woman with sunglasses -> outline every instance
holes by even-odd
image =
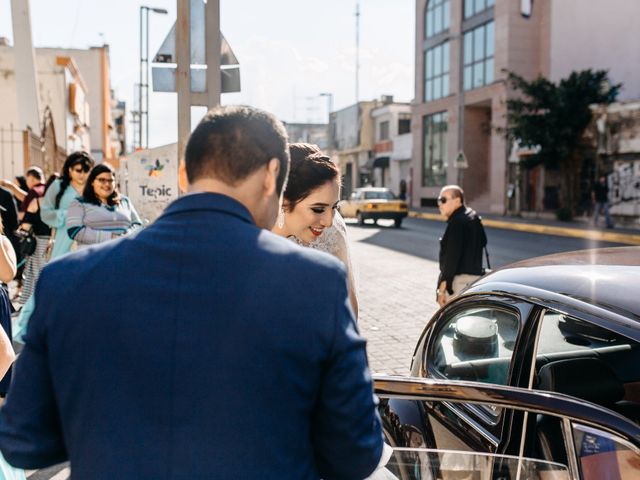
[[[40,202],[40,218],[44,224],[51,228],[51,234],[49,238],[44,256],[45,262],[69,252],[73,241],[68,235],[66,223],[68,209],[71,202],[82,193],[89,172],[95,162],[87,152],[79,151],[70,154],[66,159],[61,172],[61,177],[50,182]],[[17,321],[14,338],[21,340],[35,305],[35,300],[32,294],[21,310]]]
[[[77,198],[71,202],[67,216],[67,232],[70,238],[76,241],[79,248],[103,242],[124,235],[141,226],[141,221],[135,209],[126,196],[120,195],[115,184],[115,170],[109,164],[103,163],[93,168],[89,175],[81,198]]]
[[[43,221],[56,231],[52,236],[53,242],[49,252],[50,260],[66,253],[70,250],[73,240],[67,235],[67,214],[69,206],[74,199],[82,195],[89,172],[94,165],[94,160],[87,152],[79,151],[69,155],[64,164],[61,178],[54,181],[47,191],[42,201],[41,216]]]

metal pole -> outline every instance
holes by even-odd
[[[185,147],[191,130],[190,121],[191,97],[190,53],[191,49],[190,40],[190,0],[177,0],[176,43],[176,59],[177,63],[176,74],[176,87],[178,107],[178,158],[183,159]]]
[[[149,148],[149,116],[148,112],[149,104],[149,33],[149,9],[147,9],[145,23],[145,47],[144,70],[144,75],[145,79],[144,86],[144,105],[145,127],[145,148]]]
[[[359,19],[360,15],[359,2],[356,2],[356,11],[355,15],[356,19],[356,62],[355,67],[356,65],[355,80],[355,93],[356,103],[360,102],[359,101],[359,70],[360,66],[359,61]]]
[[[220,58],[221,47],[220,26],[220,0],[208,0],[205,9],[205,50],[207,69],[206,73],[207,87],[208,108],[210,109],[220,105],[221,81]]]
[[[458,153],[464,151],[464,73],[464,34],[461,24],[459,38],[459,72],[458,93],[457,97],[458,103],[458,152],[456,152],[456,159],[458,154]],[[460,187],[462,187],[464,171],[460,168],[457,168],[457,182]]]
[[[139,55],[140,53],[139,62],[139,73],[138,96],[138,131],[137,146],[142,149],[142,139],[143,135],[142,131],[143,125],[142,113],[143,109],[142,104],[143,92],[142,94],[143,86],[143,30],[143,10],[147,7],[141,6],[139,14]]]

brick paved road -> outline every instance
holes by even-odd
[[[426,322],[437,309],[434,292],[438,274],[438,263],[433,261],[378,246],[382,237],[403,236],[406,232],[387,227],[380,228],[371,226],[359,227],[354,224],[349,224],[352,261],[356,273],[360,314],[359,325],[361,332],[368,342],[368,351],[371,369],[375,373],[399,374],[408,375],[412,353],[418,338]]]

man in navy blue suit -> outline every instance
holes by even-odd
[[[135,235],[65,256],[45,267],[36,290],[36,304],[5,406],[0,410],[0,449],[10,463],[21,468],[41,468],[69,459],[74,480],[89,479],[360,479],[374,471],[382,452],[382,434],[366,360],[365,343],[358,333],[349,302],[344,268],[333,257],[299,246],[268,231],[274,225],[289,163],[286,135],[282,124],[268,113],[248,107],[220,107],[209,112],[190,137],[184,157],[190,192],[173,203],[155,223]]]

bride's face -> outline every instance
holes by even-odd
[[[284,209],[285,213],[285,227],[288,235],[294,235],[303,242],[309,243],[319,237],[323,233],[324,229],[332,225],[333,218],[339,201],[340,188],[337,180],[333,180],[327,182],[314,190],[304,199],[295,205],[292,211],[289,211],[286,204]]]

